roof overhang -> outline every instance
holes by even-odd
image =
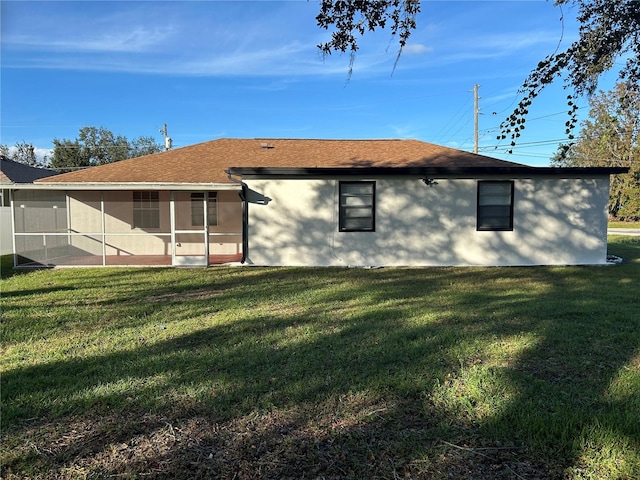
[[[570,167],[566,168],[552,167],[539,167],[516,166],[512,167],[364,167],[350,168],[346,167],[326,168],[294,168],[272,167],[231,167],[226,172],[230,175],[239,176],[245,178],[317,178],[331,176],[414,176],[436,178],[474,178],[494,176],[507,176],[515,178],[528,178],[549,176],[570,178],[579,177],[591,177],[625,173],[629,172],[629,167]]]
[[[237,191],[243,189],[240,183],[167,183],[143,182],[119,183],[103,182],[98,182],[94,183],[84,182],[65,183],[61,182],[39,182],[31,184],[10,184],[11,189],[40,190],[51,190],[116,191],[130,190],[143,191],[155,190],[164,191],[219,191],[226,190]]]

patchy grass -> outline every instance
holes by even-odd
[[[2,478],[308,478],[534,478],[616,479],[640,477],[640,238],[612,237],[609,252],[626,259],[618,266],[586,267],[381,269],[377,270],[319,268],[79,269],[36,271],[7,276],[3,267],[1,340]]]
[[[608,223],[608,227],[611,228],[631,228],[636,229],[640,228],[640,222],[627,222],[617,221],[613,221]]]

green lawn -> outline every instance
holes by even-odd
[[[610,237],[610,252],[625,259],[621,265],[590,267],[463,268],[390,269],[276,268],[144,269],[123,268],[46,270],[13,273],[3,264],[1,307],[2,478],[76,479],[80,478],[359,479],[505,478],[640,479],[640,238]]]

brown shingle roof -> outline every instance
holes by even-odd
[[[514,167],[522,165],[415,140],[317,140],[295,139],[228,139],[224,138],[169,151],[63,174],[39,181],[43,183],[57,182],[68,183],[82,182],[109,183],[149,182],[162,183],[231,183],[224,171],[231,167],[249,167],[312,168],[426,167],[465,168],[471,167],[494,168]]]

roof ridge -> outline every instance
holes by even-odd
[[[343,139],[335,138],[297,138],[275,137],[257,137],[253,138],[223,138],[226,140],[274,140],[297,141],[318,141],[347,142],[362,142],[385,141],[415,141],[425,143],[430,143],[421,140],[415,139],[404,139],[382,138],[367,139],[365,138],[353,139],[341,138]]]
[[[63,174],[42,182],[134,182],[151,181],[156,182],[211,183],[228,182],[225,172],[228,167],[265,168],[307,168],[311,167],[334,168],[340,167],[357,168],[386,168],[447,167],[455,169],[473,167],[502,168],[519,164],[415,139],[347,139],[257,138],[219,138],[162,152]]]

